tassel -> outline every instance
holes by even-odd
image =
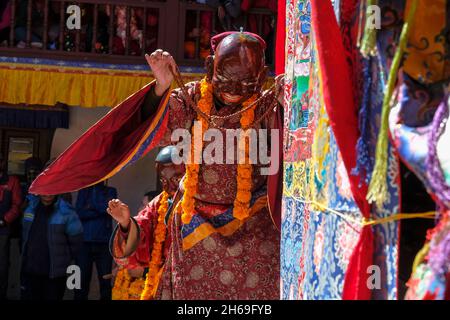
[[[375,202],[381,208],[388,198],[386,181],[388,157],[388,135],[389,117],[390,105],[396,81],[399,68],[408,39],[409,32],[417,9],[418,0],[412,0],[412,4],[409,11],[401,32],[399,44],[397,49],[390,69],[386,93],[383,100],[380,129],[376,146],[375,165],[367,196],[369,203]]]
[[[430,243],[426,243],[423,247],[417,254],[414,260],[412,268],[411,277],[415,274],[416,270],[421,263],[425,261],[426,257],[427,256],[430,249]]]
[[[369,12],[369,8],[374,5],[378,5],[378,0],[367,0],[365,11],[366,9],[365,20],[366,18],[365,24],[364,33],[361,45],[360,46],[360,51],[362,55],[366,58],[370,56],[376,56],[376,49],[377,29],[372,25],[372,21],[367,20],[368,15],[373,12]]]

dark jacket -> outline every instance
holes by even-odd
[[[95,242],[108,243],[112,232],[112,219],[107,212],[108,202],[113,199],[117,198],[117,192],[115,188],[109,187],[102,185],[97,185],[86,188],[79,191],[76,204],[76,211],[83,225],[84,235],[84,242]]]
[[[48,220],[48,239],[50,263],[50,268],[49,277],[54,278],[66,276],[67,268],[71,262],[77,255],[81,247],[83,231],[82,225],[73,207],[61,198],[58,199],[54,206],[54,210]],[[40,200],[39,196],[27,195],[28,205],[24,213],[23,222],[23,237],[22,252],[26,253],[28,238],[33,222],[36,210]]]

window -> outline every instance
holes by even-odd
[[[25,175],[25,160],[33,156],[34,146],[35,142],[33,138],[17,137],[9,137],[8,146],[8,174],[15,175]]]

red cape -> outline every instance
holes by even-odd
[[[129,97],[113,109],[87,131],[67,149],[43,172],[36,178],[30,187],[29,192],[34,194],[51,195],[73,192],[109,178],[128,165],[133,163],[143,156],[161,140],[167,126],[168,114],[166,104],[169,94],[165,95],[154,117],[144,122],[140,118],[140,108],[149,89],[153,83],[151,83]]]

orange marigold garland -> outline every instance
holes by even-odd
[[[141,295],[140,300],[148,300],[152,299],[155,291],[158,280],[158,276],[160,269],[162,265],[163,245],[166,238],[166,233],[165,216],[168,210],[169,203],[168,205],[169,194],[164,191],[161,196],[160,203],[158,209],[158,216],[157,225],[154,232],[154,239],[149,268],[145,282],[144,289]]]
[[[244,163],[237,166],[237,192],[235,202],[234,200],[233,216],[239,220],[243,220],[249,216],[250,211],[250,207],[252,183],[252,176],[253,168],[249,158],[250,148],[250,141],[246,140],[247,135],[247,131],[254,120],[255,105],[244,112],[241,116],[240,122],[241,126],[244,131],[242,136],[239,141],[238,148],[240,151],[244,151],[245,159]],[[243,108],[246,108],[256,100],[256,96],[253,96],[243,103]]]
[[[145,280],[142,276],[142,278],[137,278],[133,280],[130,284],[128,291],[129,300],[140,300],[140,298],[145,287]]]
[[[194,126],[192,130],[190,162],[186,166],[186,176],[184,180],[184,192],[181,205],[183,210],[182,219],[183,224],[187,224],[191,221],[195,208],[195,201],[194,197],[197,192],[198,176],[200,166],[195,160],[195,152],[199,151],[194,148],[196,140],[199,140],[201,145],[203,140],[194,136]],[[200,81],[200,88],[201,96],[198,104],[198,108],[207,115],[210,115],[213,101],[212,86],[205,78]],[[208,124],[205,118],[198,115],[196,120],[201,122],[202,128],[202,135],[208,128]]]
[[[122,267],[117,273],[114,283],[114,286],[112,290],[112,300],[139,300],[142,292],[144,288],[144,284],[145,278],[137,278],[133,279],[129,274],[128,269]]]
[[[255,105],[242,113],[240,121],[241,126],[244,130],[244,134],[239,144],[239,148],[244,148],[245,160],[243,164],[238,164],[237,169],[237,191],[236,198],[234,202],[233,216],[241,221],[249,216],[252,184],[252,166],[249,160],[250,143],[246,143],[245,134],[254,120]],[[194,197],[197,192],[198,184],[198,176],[200,165],[194,161],[196,151],[194,147],[195,143],[198,138],[193,135],[195,131],[193,127],[192,132],[190,162],[186,166],[186,176],[184,182],[184,192],[183,199],[181,204],[182,208],[182,224],[189,224],[194,214],[195,206],[195,201]],[[201,79],[200,86],[201,95],[198,104],[198,108],[207,115],[210,115],[213,103],[213,94],[212,85],[205,80],[207,79]],[[202,123],[202,135],[208,128],[208,122],[199,114],[196,119]],[[256,99],[256,94],[243,103],[243,109],[248,108]],[[198,139],[202,143],[203,139]]]
[[[129,298],[129,292],[128,292],[130,284],[131,278],[128,273],[128,270],[125,268],[121,268],[117,273],[116,278],[115,276],[114,286],[112,290],[112,300],[128,300]]]

